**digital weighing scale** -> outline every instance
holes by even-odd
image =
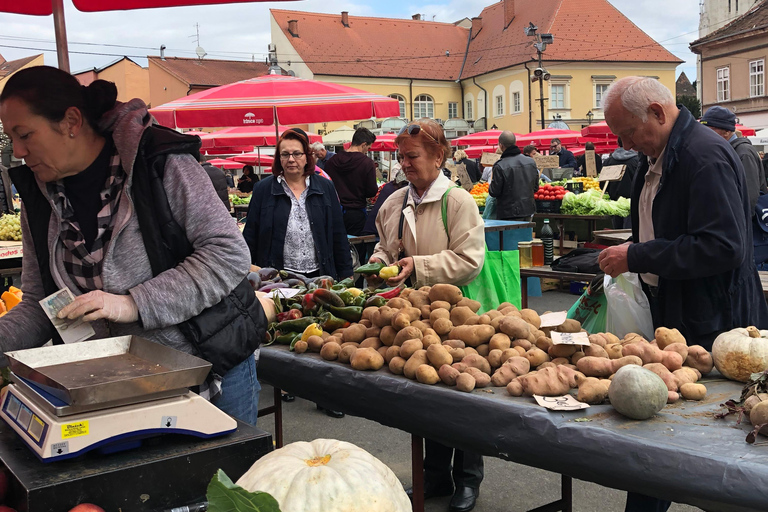
[[[117,451],[138,446],[140,439],[165,434],[185,434],[207,439],[233,432],[237,427],[236,421],[218,408],[188,389],[203,383],[212,365],[199,358],[135,336],[113,338],[9,352],[5,352],[10,364],[12,383],[5,387],[0,395],[0,415],[42,461],[47,462],[75,457],[91,450]]]

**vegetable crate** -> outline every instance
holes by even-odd
[[[536,200],[536,213],[560,213],[561,210],[562,200]]]

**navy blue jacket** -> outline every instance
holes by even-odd
[[[707,334],[753,325],[763,329],[768,328],[768,309],[754,262],[749,205],[743,166],[728,142],[711,130],[697,122],[687,109],[683,107],[670,135],[664,155],[662,176],[652,209],[655,240],[630,245],[628,252],[629,269],[633,272],[658,274],[659,278],[659,318],[655,319],[655,325],[679,329],[692,346],[698,338],[712,340]],[[638,205],[649,163],[642,153],[631,196],[631,212],[634,240],[639,240]]]
[[[570,151],[562,147],[560,151],[557,155],[559,156],[559,168],[571,168],[576,169],[578,165],[574,154]]]
[[[284,244],[289,216],[292,204],[276,177],[269,177],[256,182],[247,215],[246,223],[243,234],[250,249],[252,263],[262,267],[270,267],[283,270],[284,254]],[[306,197],[306,205],[321,275],[328,275],[336,279],[352,276],[352,262],[350,249],[344,225],[341,208],[333,183],[328,179],[312,174]]]

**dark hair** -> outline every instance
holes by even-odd
[[[376,136],[367,128],[358,128],[355,132],[352,139],[351,144],[353,146],[358,146],[363,144],[367,144],[371,145],[376,140]]]
[[[0,103],[12,98],[17,98],[23,101],[34,114],[41,116],[54,123],[62,122],[68,109],[74,107],[80,111],[90,127],[98,132],[98,122],[101,117],[115,106],[117,95],[117,89],[114,83],[99,79],[86,86],[81,85],[74,76],[57,68],[46,66],[36,66],[21,70],[11,77],[0,95]]]
[[[399,147],[403,141],[410,137],[418,138],[426,149],[431,154],[436,155],[438,151],[442,151],[442,156],[441,167],[444,166],[447,158],[451,154],[452,149],[445,137],[443,129],[436,121],[429,119],[420,119],[409,124],[412,125],[420,125],[421,131],[413,137],[405,130],[395,138],[395,144]],[[428,133],[431,137],[427,136]]]
[[[594,150],[595,148],[594,144],[591,142],[586,142],[585,147],[586,150]]]
[[[618,147],[622,147],[623,149],[623,143],[620,137],[617,138],[617,143]]]
[[[251,177],[254,173],[254,167],[250,165],[245,165],[243,168],[243,172],[244,176],[246,174],[245,171],[248,171],[248,175],[251,175]]]
[[[535,145],[526,145],[523,149],[523,154],[527,156],[531,156],[530,155],[533,151],[537,151],[537,149]]]
[[[558,138],[552,138],[550,142],[550,145],[554,143],[561,144],[561,140]]]
[[[309,176],[313,174],[315,169],[315,159],[309,145],[308,138],[302,130],[300,134],[298,130],[287,129],[280,137],[277,144],[272,169],[273,175],[280,176],[284,174],[284,171],[280,157],[280,145],[285,140],[296,140],[301,143],[306,160],[303,176]]]

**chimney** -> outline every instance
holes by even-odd
[[[414,20],[420,21],[421,19],[421,14],[413,14],[412,17],[413,21]]]
[[[480,17],[473,17],[471,20],[472,25],[471,26],[472,35],[472,39],[474,39],[480,31],[482,28],[482,18]]]
[[[515,16],[515,0],[503,0],[504,14],[504,28],[506,29],[511,23]]]
[[[299,37],[298,28],[298,20],[293,19],[295,20],[289,20],[288,23],[288,29],[290,34],[294,37]]]
[[[341,14],[342,25],[345,27],[349,27],[349,20],[348,11],[342,11]]]

